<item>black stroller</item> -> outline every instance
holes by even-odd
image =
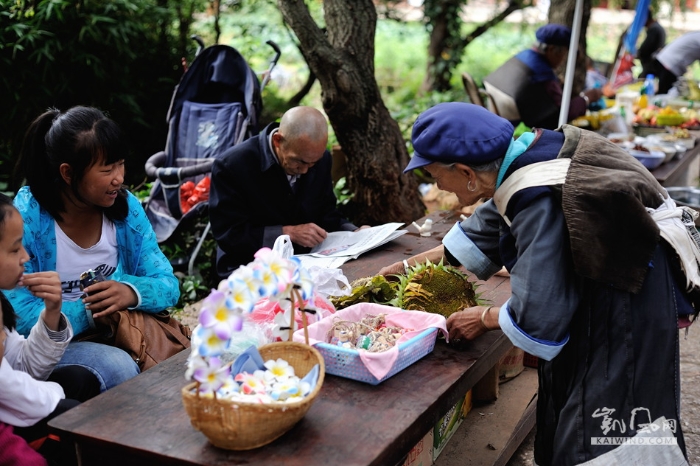
[[[280,49],[273,41],[266,41],[276,52],[261,84],[239,52],[230,46],[216,45],[205,48],[200,38],[192,36],[200,44],[195,58],[175,89],[167,115],[169,130],[164,151],[152,155],[146,162],[145,170],[148,177],[156,179],[144,207],[155,232],[159,243],[167,241],[185,220],[205,216],[208,211],[209,175],[214,159],[229,148],[258,133],[258,118],[262,110],[261,92],[280,56]],[[193,275],[194,261],[210,229],[208,222],[189,258],[188,273]]]

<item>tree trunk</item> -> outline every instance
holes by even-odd
[[[424,215],[425,209],[418,192],[416,177],[401,174],[409,159],[405,143],[398,125],[384,105],[374,75],[374,39],[377,16],[374,4],[371,0],[324,0],[324,16],[327,32],[323,32],[313,20],[303,0],[278,0],[278,5],[286,23],[292,28],[300,42],[302,52],[310,68],[321,84],[323,106],[347,159],[347,183],[354,196],[346,211],[354,223],[373,225],[396,221],[408,223]]]
[[[423,7],[428,18],[429,42],[427,53],[427,68],[425,78],[420,89],[424,92],[434,91],[443,92],[450,89],[450,79],[452,71],[459,62],[463,49],[459,48],[455,51],[454,46],[455,39],[459,39],[459,29],[462,22],[459,16],[464,0],[426,0]]]
[[[459,64],[465,48],[475,39],[483,34],[489,29],[502,21],[513,12],[532,5],[532,0],[510,0],[505,9],[489,20],[479,26],[464,38],[462,38],[461,31],[462,20],[460,15],[466,0],[425,0],[424,5],[424,11],[428,22],[427,27],[429,32],[428,61],[426,75],[421,87],[422,92],[433,91],[444,92],[451,88],[450,82],[453,71]]]
[[[578,46],[579,50],[576,60],[576,65],[572,90],[574,95],[578,95],[583,89],[585,85],[586,67],[586,33],[591,11],[591,0],[583,0],[583,7],[580,34]],[[551,0],[548,18],[550,23],[564,24],[573,29],[573,22],[576,3],[576,0]],[[566,69],[566,60],[559,71],[559,75],[563,82]]]

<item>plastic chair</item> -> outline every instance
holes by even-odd
[[[462,80],[464,88],[472,103],[486,108],[486,106],[478,87],[470,74],[466,72],[462,72]]]
[[[489,92],[485,89],[478,89],[485,103],[486,101],[485,107],[490,111],[495,114],[500,116],[500,113],[497,104],[495,100]]]

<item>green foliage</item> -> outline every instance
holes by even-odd
[[[13,164],[25,129],[33,119],[49,107],[56,107],[63,110],[75,105],[91,105],[106,111],[128,134],[133,154],[126,157],[130,172],[137,177],[142,176],[144,159],[164,146],[167,127],[164,121],[172,91],[181,73],[179,66],[180,60],[171,29],[176,17],[164,0],[37,0],[0,0],[0,65],[4,71],[0,74],[0,100],[3,104],[3,111],[0,115],[0,170],[6,177]]]
[[[335,184],[333,190],[337,200],[337,205],[340,206],[346,205],[354,197],[354,193],[351,193],[349,189],[346,185],[346,177],[341,177]]]
[[[153,186],[153,182],[147,182],[135,187],[130,188],[130,192],[143,204],[147,199],[150,194],[152,186]]]
[[[178,307],[186,305],[185,304],[198,302],[200,300],[205,298],[212,289],[203,284],[201,278],[197,276],[183,275],[179,277],[180,281],[181,290],[180,303],[178,303]]]
[[[462,27],[463,23],[460,14],[467,0],[424,0],[424,13],[426,20],[426,27],[430,33],[437,27],[444,27],[444,36],[441,42],[441,48],[430,63],[430,72],[434,79],[438,90],[442,91],[446,90],[443,83],[449,83],[452,72],[461,61],[464,48],[462,38]]]
[[[192,304],[205,298],[209,294],[210,290],[218,285],[219,279],[215,269],[216,243],[210,232],[202,244],[195,260],[193,274],[188,274],[189,261],[200,238],[203,233],[208,222],[208,216],[205,209],[200,215],[191,216],[180,224],[170,238],[159,245],[166,257],[170,260],[180,283],[181,297],[175,308],[181,308],[188,304]]]

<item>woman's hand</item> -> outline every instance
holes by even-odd
[[[85,305],[93,314],[93,318],[104,317],[117,311],[127,309],[136,305],[138,301],[134,290],[128,285],[112,280],[94,283],[83,290],[88,295],[82,300]]]
[[[58,273],[54,271],[49,271],[45,272],[40,272],[24,274],[18,284],[27,288],[32,295],[43,300],[45,305],[46,310],[43,318],[47,326],[52,330],[58,330],[62,304],[62,291],[60,279]]]
[[[450,343],[457,343],[462,340],[472,340],[485,333],[489,330],[497,328],[493,323],[493,317],[497,315],[497,308],[493,306],[474,306],[452,314],[447,320],[447,327],[449,334]],[[484,315],[484,324],[482,324],[482,315]]]

